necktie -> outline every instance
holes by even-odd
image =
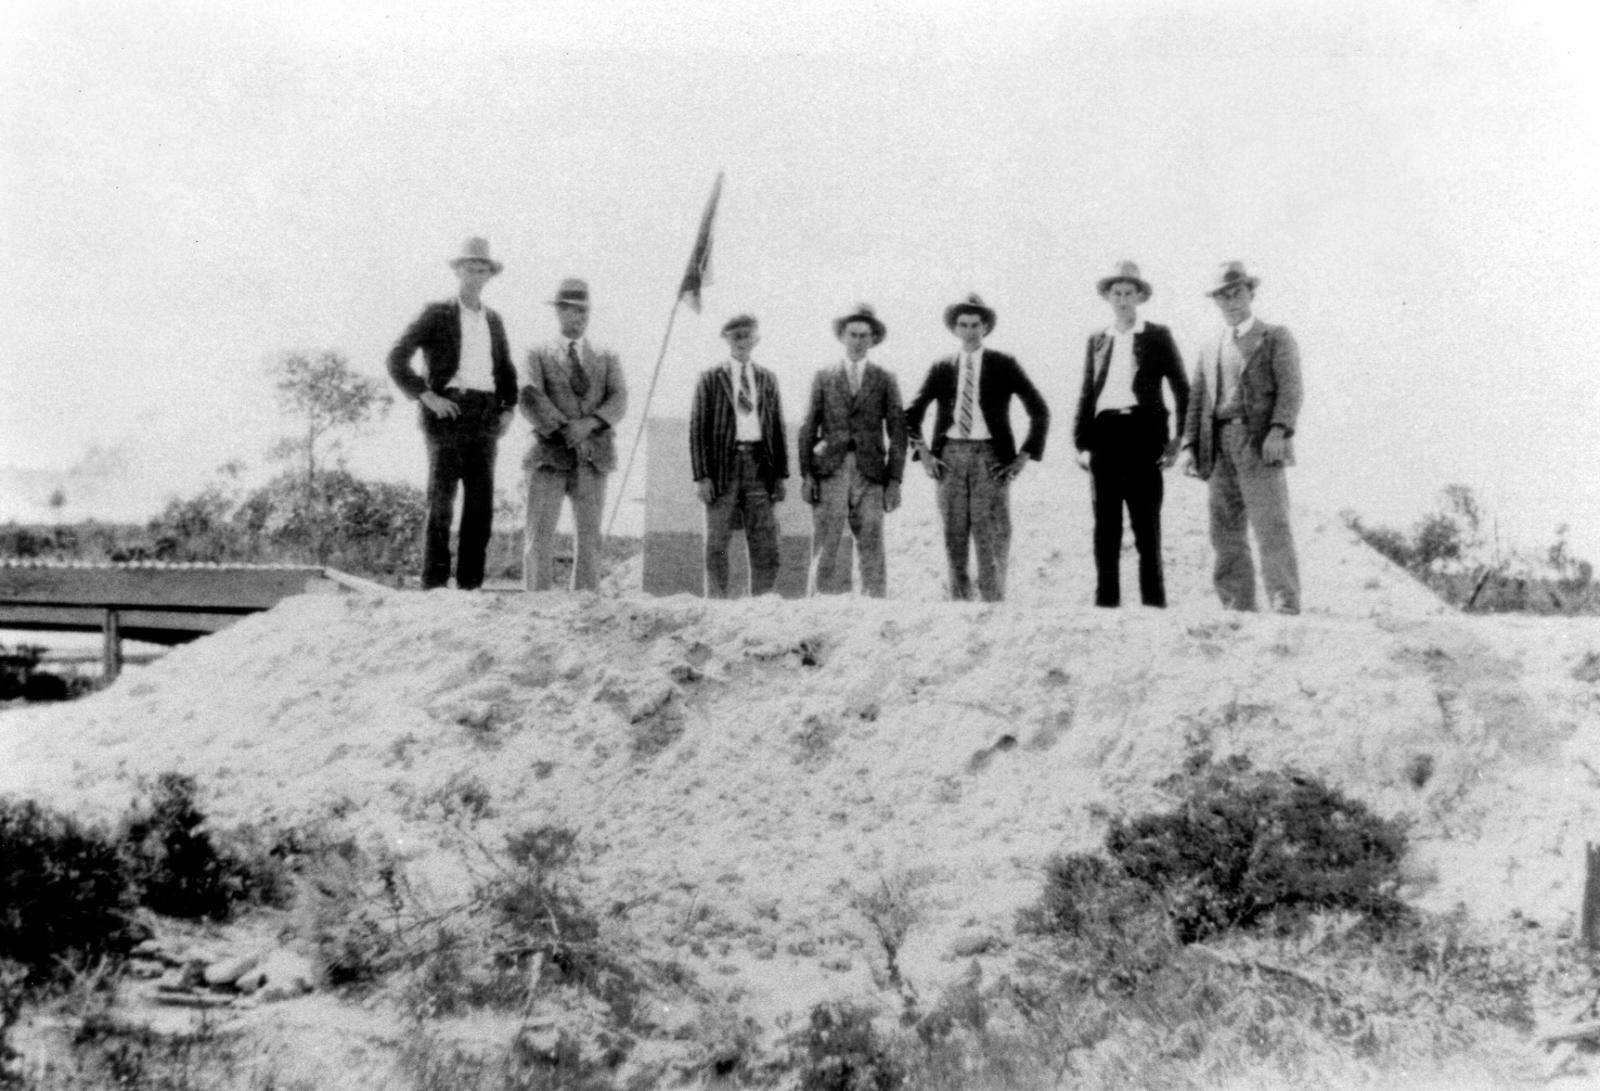
[[[976,378],[976,369],[974,357],[966,356],[967,367],[964,373],[958,403],[957,422],[963,439],[969,437],[974,419],[974,410]]]
[[[574,394],[581,400],[587,393],[590,386],[588,378],[581,365],[575,341],[570,341],[568,345],[569,380]]]
[[[741,364],[738,400],[738,407],[741,412],[746,413],[753,412],[754,408],[748,362]]]
[[[853,394],[859,393],[860,385],[860,363],[857,361],[850,361],[848,367],[850,387]]]

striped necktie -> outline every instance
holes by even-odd
[[[976,360],[970,355],[965,357],[968,365],[964,373],[958,402],[957,417],[958,427],[961,433],[961,438],[969,438],[973,426],[976,378]]]
[[[741,412],[746,413],[754,412],[754,405],[751,386],[749,364],[746,362],[741,364],[738,400],[738,407]]]

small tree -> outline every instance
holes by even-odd
[[[319,488],[319,462],[342,465],[344,434],[388,413],[394,398],[377,381],[352,371],[344,355],[334,350],[284,352],[271,364],[281,408],[302,425],[300,435],[281,439],[270,451],[272,458],[303,463],[305,471],[304,508],[312,550],[320,562],[323,558],[322,536],[318,530]]]

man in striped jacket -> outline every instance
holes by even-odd
[[[689,436],[692,471],[700,500],[706,505],[705,564],[707,597],[724,598],[729,594],[728,544],[736,522],[744,527],[749,557],[750,593],[757,596],[775,588],[779,564],[778,527],[773,505],[783,500],[788,473],[786,441],[778,383],[773,372],[754,363],[751,354],[759,340],[758,323],[752,315],[740,314],[728,320],[721,332],[730,347],[730,357],[700,374],[691,408]]]

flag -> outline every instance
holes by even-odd
[[[710,283],[710,264],[712,240],[712,228],[723,180],[723,173],[719,172],[702,218],[697,236],[680,288],[679,301],[686,301],[697,314],[701,311],[701,289]]]

